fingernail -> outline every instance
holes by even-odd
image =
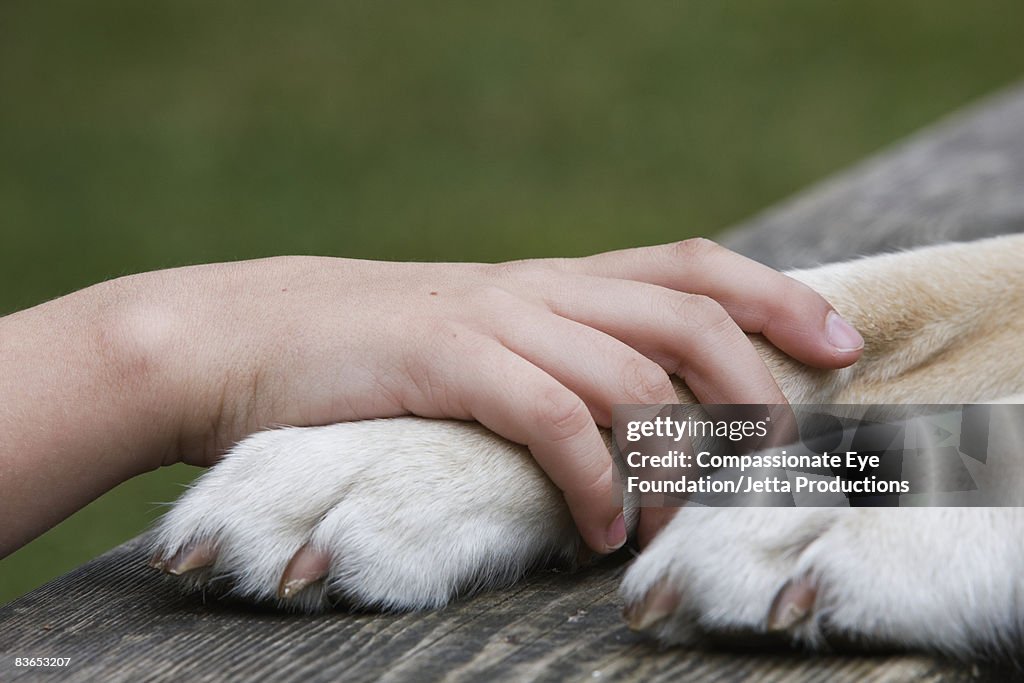
[[[826,322],[826,335],[829,343],[839,351],[844,352],[856,351],[864,347],[864,341],[859,332],[855,329],[835,311],[829,311]]]
[[[608,528],[606,535],[606,540],[607,552],[612,552],[622,547],[627,542],[627,533],[623,513],[620,513]]]

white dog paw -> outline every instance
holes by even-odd
[[[627,617],[632,627],[650,632],[666,643],[690,643],[704,636],[775,634],[815,650],[833,644],[929,649],[961,657],[998,651],[1019,651],[1024,608],[1021,573],[1024,568],[1024,549],[1017,541],[1024,524],[1024,514],[1013,508],[683,509],[629,569],[622,587]]]
[[[473,424],[413,418],[400,418],[301,429],[291,428],[264,432],[246,439],[189,490],[158,523],[154,536],[154,566],[179,577],[192,588],[229,593],[251,601],[271,601],[294,609],[315,610],[337,603],[358,608],[397,610],[437,607],[457,596],[513,582],[533,566],[544,563],[574,564],[581,543],[560,494],[536,468],[528,452]]]

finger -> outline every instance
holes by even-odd
[[[705,296],[688,294],[640,282],[625,280],[585,278],[576,282],[574,287],[563,287],[547,302],[554,312],[611,335],[661,364],[670,373],[679,375],[702,403],[725,404],[784,404],[786,400],[770,372],[746,335],[720,304]]]
[[[804,284],[775,270],[704,239],[694,239],[672,244],[610,252],[584,258],[552,260],[545,263],[569,272],[645,282],[676,290],[709,296],[719,302],[746,332],[763,334],[780,349],[802,362],[824,368],[846,367],[858,359],[863,348],[863,339],[833,308],[826,300]]]
[[[462,344],[446,344],[432,359],[431,366],[445,368],[449,395],[458,397],[448,409],[450,416],[472,418],[507,439],[527,446],[540,467],[563,493],[579,531],[589,547],[603,555],[625,544],[626,532],[621,506],[615,503],[612,493],[612,459],[585,402],[549,374],[489,337],[462,334]],[[411,411],[421,414],[416,405],[409,405]]]
[[[508,348],[540,368],[585,401],[597,424],[611,427],[613,406],[621,404],[655,404],[674,403],[678,400],[670,378],[663,368],[625,343],[594,328],[555,314],[546,309],[537,308],[510,320],[495,331],[497,338]]]

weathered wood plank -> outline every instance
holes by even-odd
[[[221,601],[204,602],[201,596],[182,596],[169,581],[146,567],[142,537],[116,549],[0,610],[0,680],[123,681],[164,680],[213,681],[265,678],[286,682],[335,681],[625,680],[648,681],[702,680],[825,681],[905,680],[964,681],[990,678],[991,672],[953,666],[921,656],[848,657],[836,656],[807,658],[796,654],[754,654],[721,650],[662,649],[624,627],[616,592],[626,557],[620,556],[595,569],[575,575],[545,571],[510,589],[465,600],[441,611],[423,614],[385,615],[335,613],[315,616],[288,615]],[[65,669],[16,669],[12,658],[30,656],[70,657],[73,663]]]
[[[437,612],[404,615],[332,614],[299,617],[181,594],[147,566],[140,537],[0,609],[0,681],[103,681],[271,679],[277,681],[468,681],[491,680],[778,681],[1005,681],[1020,673],[960,665],[920,655],[806,657],[793,653],[758,653],[713,649],[663,649],[624,628],[616,591],[626,558],[621,556],[578,575],[543,572],[512,588],[463,601]],[[968,111],[750,221],[724,240],[731,246],[778,267],[798,266],[896,247],[1024,230],[1024,87],[1019,87]],[[63,669],[15,668],[14,657],[71,657],[71,665]]]

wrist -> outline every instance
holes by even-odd
[[[118,357],[114,364],[135,390],[140,402],[136,409],[144,421],[154,426],[150,451],[151,468],[181,462],[202,466],[212,465],[235,441],[256,428],[255,397],[261,377],[258,367],[265,335],[259,309],[253,308],[252,267],[257,261],[184,267],[130,276],[125,288],[129,292],[116,310],[111,325]]]
[[[125,450],[134,454],[136,474],[181,461],[182,434],[186,431],[187,406],[192,382],[185,371],[187,367],[182,361],[188,357],[186,321],[177,292],[169,289],[165,272],[155,272],[122,277],[95,286],[95,314],[92,318],[93,331],[89,336],[95,347],[100,382],[105,382],[117,412],[121,416]]]

